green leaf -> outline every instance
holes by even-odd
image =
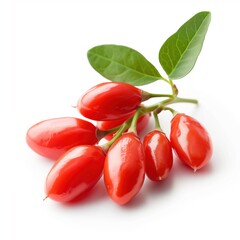
[[[178,79],[183,77],[191,71],[195,64],[199,54],[200,54],[202,47],[208,28],[209,24],[211,20],[211,12],[199,12],[180,27],[177,32],[168,38],[161,48],[159,54],[159,59],[160,63],[165,71],[171,79]]]
[[[97,46],[89,50],[87,55],[90,63],[93,68],[99,73],[106,78],[112,81],[117,82],[121,82],[128,83],[134,85],[144,85],[155,81],[162,78],[157,70],[144,56],[135,50],[124,46],[114,45],[100,45],[102,46]]]

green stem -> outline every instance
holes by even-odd
[[[169,84],[170,84],[168,79],[167,79],[163,77],[159,80],[162,80],[168,83]]]
[[[145,101],[151,98],[158,97],[167,97],[171,98],[169,97],[174,97],[173,95],[169,94],[163,94],[151,93],[144,91],[142,91],[142,101]]]
[[[168,107],[164,107],[164,110],[169,110],[173,115],[174,117],[178,112],[172,108]]]
[[[173,87],[174,85],[172,79],[169,79],[169,84],[171,85],[172,89],[173,90],[174,90]],[[174,91],[173,92],[174,94]]]
[[[158,117],[157,113],[158,114],[155,110],[153,113],[153,114],[155,122],[155,128],[160,130],[161,131],[162,131]]]
[[[178,90],[176,86],[173,82],[172,79],[169,79],[169,83],[171,87],[173,96],[176,97],[177,97],[178,93]]]
[[[103,130],[97,129],[96,134],[98,141],[99,141],[106,136],[112,133],[115,133],[121,128],[122,124],[118,126],[110,129],[108,130]]]
[[[136,134],[137,136],[137,122],[139,118],[142,114],[142,107],[139,107],[135,114],[134,114],[131,125],[128,131],[128,132],[132,132]]]
[[[183,102],[187,103],[198,104],[198,100],[196,99],[182,98],[177,97],[175,98],[173,103],[183,103]]]
[[[132,120],[132,118],[123,123],[112,139],[110,141],[100,147],[106,152],[108,151],[108,150],[111,146],[122,134],[122,133],[128,129],[131,122],[130,120]]]
[[[189,103],[198,104],[198,100],[194,99],[184,98],[174,97],[176,98],[169,98],[165,100],[155,104],[151,105],[147,107],[142,107],[143,110],[141,110],[145,113],[151,112],[157,109],[159,109],[158,111],[164,110],[164,109],[166,106],[171,104],[184,102]],[[166,109],[169,110],[171,109]]]
[[[148,93],[150,94],[150,98],[157,97],[169,97],[170,98],[174,96],[170,94],[162,94]]]

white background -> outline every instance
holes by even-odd
[[[240,191],[239,143],[240,126],[237,114],[239,109],[239,21],[240,23],[238,1],[122,1],[50,1],[22,1],[0,1],[0,104],[1,108],[0,141],[1,156],[0,177],[1,194],[0,201],[0,239],[129,239],[209,239],[239,239]],[[176,105],[176,109],[195,117],[208,129],[213,141],[214,151],[211,163],[204,169],[195,173],[176,161],[168,179],[160,184],[152,184],[147,179],[142,190],[133,202],[124,207],[117,206],[107,196],[101,180],[86,200],[76,205],[62,205],[49,199],[43,202],[45,178],[53,162],[36,155],[25,144],[25,135],[28,128],[37,122],[47,118],[66,116],[80,116],[72,107],[87,88],[105,80],[90,67],[86,55],[87,50],[96,45],[111,43],[124,45],[134,48],[142,53],[163,73],[158,62],[158,51],[163,42],[194,14],[203,10],[212,11],[212,21],[201,54],[193,71],[186,78],[176,81],[181,97],[194,97],[200,101],[199,106]],[[142,88],[151,91],[169,92],[169,88],[164,83],[158,82]],[[161,119],[164,129],[169,132],[170,115],[166,114]]]

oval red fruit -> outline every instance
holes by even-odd
[[[103,151],[100,147],[89,145],[82,145],[71,149],[62,156],[55,163],[47,176],[45,189],[47,197],[60,202],[68,202],[72,201],[81,196],[91,189],[98,181],[102,175],[103,168],[104,164],[105,155]]]
[[[171,120],[171,127],[170,140],[173,147],[180,160],[181,160],[196,171],[197,170],[203,167],[207,164],[210,159],[212,155],[212,145],[211,140],[208,133],[204,127],[195,119],[187,115],[183,114],[178,114]]]
[[[92,88],[87,91],[78,102],[77,107],[81,114],[89,119],[105,121],[106,120],[115,120],[127,116],[135,110],[140,104],[142,100],[142,90],[139,89],[129,84],[124,83],[112,82],[103,83],[99,84]]]
[[[142,144],[138,137],[132,133],[124,133],[120,138],[116,140],[110,148],[107,153],[105,162],[104,167],[104,180],[108,193],[113,200],[117,203],[121,205],[128,203],[140,190],[144,181],[145,171],[144,162],[145,158]]]
[[[166,178],[168,175],[172,167],[173,161],[172,149],[170,141],[168,139],[164,133],[159,130],[154,130],[146,135],[144,139],[143,143],[145,154],[145,170],[148,177],[150,179],[153,181],[159,181]]]
[[[26,135],[26,140],[30,148],[37,153],[45,157],[56,160],[65,152],[73,147],[80,145],[87,144],[91,145],[97,143],[96,131],[96,127],[91,123],[87,121],[81,119],[70,117],[65,117],[61,118],[56,118],[43,121],[36,124],[31,127],[28,131]]]

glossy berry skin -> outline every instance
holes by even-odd
[[[145,154],[145,170],[147,175],[150,180],[155,181],[159,181],[165,179],[168,175],[172,167],[173,163],[173,157],[171,144],[170,142],[164,133],[159,130],[154,130],[146,135],[144,139],[143,143]]]
[[[132,113],[128,116],[124,118],[119,119],[110,121],[98,121],[97,123],[97,127],[100,131],[101,130],[105,131],[121,125],[122,124],[128,119],[133,116],[135,112],[133,113]],[[140,134],[146,127],[149,122],[150,115],[147,113],[139,118],[137,122],[137,133]],[[113,138],[114,133],[112,133],[105,136],[105,139],[110,140]]]
[[[105,162],[104,167],[104,180],[107,191],[111,198],[117,203],[121,205],[128,203],[138,193],[141,188],[144,181],[145,173],[144,161],[145,161],[144,153],[142,143],[136,135],[132,133],[125,133],[118,139],[114,143],[110,148],[107,153]]]
[[[37,153],[45,157],[55,160],[59,158],[65,152],[73,147],[80,145],[87,144],[91,145],[97,143],[96,132],[96,127],[91,123],[87,121],[81,119],[70,117],[64,117],[62,118],[56,118],[43,121],[36,124],[31,127],[28,131],[26,135],[26,140],[30,148]]]
[[[98,181],[101,178],[103,170],[105,155],[103,151],[100,147],[96,146],[88,145],[82,145],[71,149],[59,158],[55,163],[47,176],[45,189],[46,195],[53,200],[60,202],[69,202],[74,200],[80,197],[90,190]]]
[[[171,127],[170,140],[173,147],[180,160],[181,160],[196,171],[197,170],[203,167],[207,164],[210,159],[212,155],[212,145],[211,140],[208,133],[204,127],[195,119],[187,115],[183,114],[178,114],[171,120]]]
[[[129,84],[114,82],[106,82],[97,85],[86,92],[78,102],[77,107],[81,114],[86,117],[90,119],[103,121],[110,120],[114,120],[128,116],[131,113],[139,106],[142,100],[142,90],[139,89]]]

